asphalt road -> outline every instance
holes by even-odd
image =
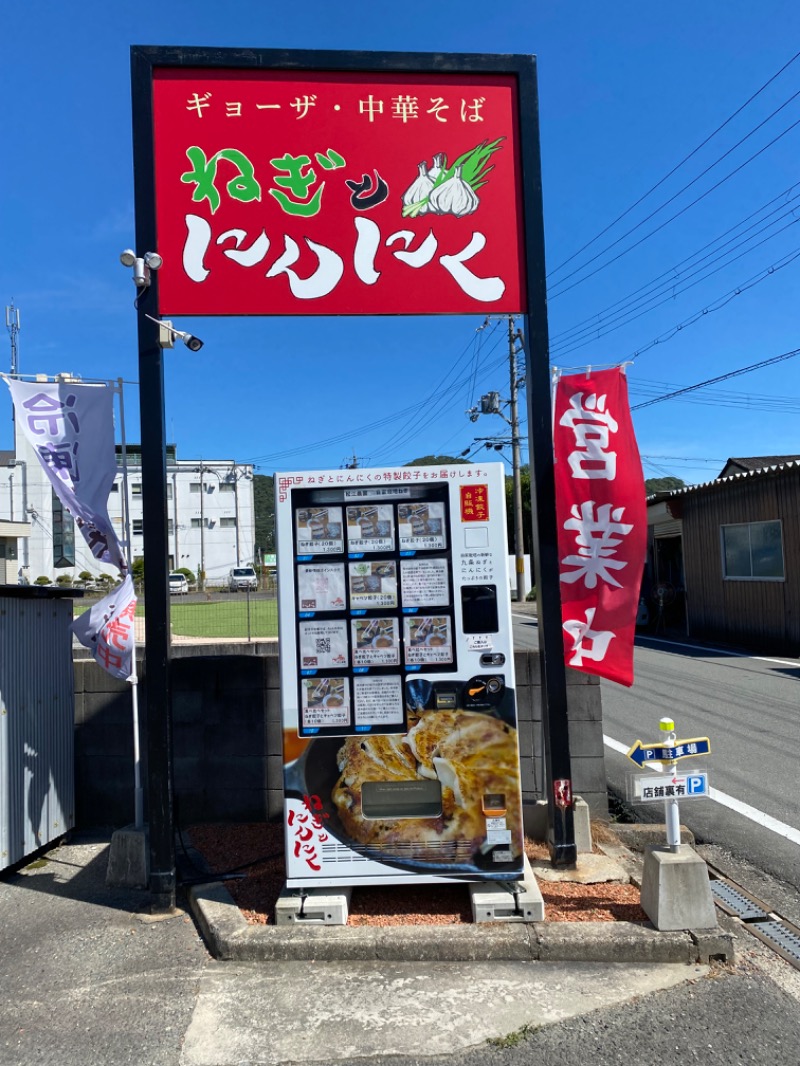
[[[659,720],[665,716],[675,719],[678,738],[709,737],[712,752],[707,759],[686,759],[686,769],[707,767],[713,798],[681,802],[681,821],[691,829],[699,841],[713,843],[796,887],[800,887],[800,781],[797,762],[800,743],[800,660],[754,656],[640,636],[634,654],[635,684],[629,689],[611,682],[602,682],[603,726],[606,739],[606,766],[609,788],[624,798],[629,775],[638,771],[624,753],[638,739],[649,744],[659,740]],[[516,647],[538,647],[535,619],[513,616]],[[660,804],[639,804],[635,809],[639,820],[664,821]]]

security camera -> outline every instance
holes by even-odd
[[[176,331],[176,336],[179,336],[190,351],[195,352],[199,351],[203,346],[204,342],[195,336],[185,332]]]
[[[193,352],[199,351],[203,346],[204,342],[197,337],[187,332],[181,331],[174,328],[171,321],[158,319],[146,313],[145,317],[157,324],[160,332],[159,343],[162,348],[173,348],[172,339],[176,337],[182,340],[189,350]]]

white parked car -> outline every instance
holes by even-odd
[[[170,595],[186,595],[189,591],[189,584],[185,575],[178,572],[169,573],[168,582]]]
[[[253,567],[249,566],[243,567],[235,567],[230,570],[229,579],[229,585],[230,591],[257,591],[258,587],[258,577]]]

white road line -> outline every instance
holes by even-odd
[[[737,799],[720,790],[709,787],[709,798],[725,806],[744,817],[792,842],[800,845],[800,831]],[[604,734],[603,739],[606,746],[626,756],[631,745],[626,746]],[[662,769],[653,765],[651,769]]]
[[[800,660],[786,660],[759,656],[716,648],[706,648],[701,645],[691,644],[643,635],[637,638],[664,645],[668,647],[679,647],[701,652],[707,652],[709,656],[725,655],[731,657],[745,658],[780,665],[785,665],[800,668]]]
[[[777,665],[784,665],[800,669],[800,659],[789,660],[760,656],[717,648],[710,648],[700,645],[664,639],[648,635],[640,634],[637,639],[669,647],[683,648],[702,653],[706,653],[708,657],[723,656],[751,659]],[[536,616],[519,614],[512,611],[512,617],[519,620],[532,622],[538,624]]]

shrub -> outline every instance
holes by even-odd
[[[71,575],[66,574],[62,574],[57,577],[56,581],[56,585],[60,587],[71,587],[73,584],[73,579]]]
[[[533,586],[526,596],[526,602],[535,602],[537,598],[537,593],[536,586]]]
[[[49,585],[52,583],[50,578],[44,575],[40,575],[42,576],[37,577],[34,583],[35,585],[44,586]]]

